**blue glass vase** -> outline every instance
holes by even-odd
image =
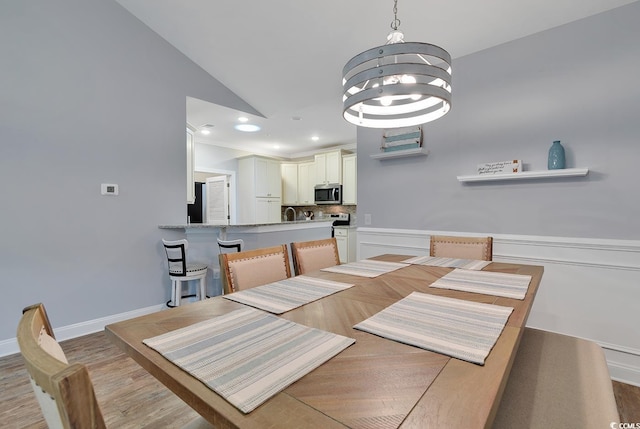
[[[548,157],[548,170],[559,169],[565,169],[565,152],[563,147],[559,141],[554,141],[552,145],[549,150]]]

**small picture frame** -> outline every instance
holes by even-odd
[[[390,152],[411,149],[416,149],[422,147],[422,126],[414,126],[412,127],[399,128],[384,130],[381,145],[381,152]]]
[[[511,160],[509,161],[503,161],[487,163],[479,164],[477,166],[477,171],[478,175],[503,174],[513,174],[522,172],[522,160]]]

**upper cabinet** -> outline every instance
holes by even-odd
[[[282,205],[294,205],[298,203],[298,163],[281,163],[282,187]]]
[[[339,150],[335,151],[320,153],[315,155],[315,174],[316,184],[328,184],[333,183],[342,184],[342,155],[343,151]]]
[[[306,162],[284,163],[281,166],[282,180],[282,205],[310,205],[314,204],[314,197],[313,190],[316,183],[315,174],[315,164],[312,160]]]
[[[315,173],[315,162],[311,161],[307,162],[303,162],[298,165],[298,199],[301,205],[310,205],[315,204],[314,197],[314,187],[317,183]]]
[[[255,196],[264,197],[281,197],[281,173],[280,162],[272,159],[256,157],[252,157],[246,159],[249,164],[253,164],[255,185]],[[251,170],[251,165],[247,168]]]
[[[195,194],[194,171],[194,160],[195,152],[194,131],[187,126],[186,133],[186,148],[187,170],[187,204],[193,204],[195,201]]]
[[[343,204],[348,205],[357,205],[357,155],[355,154],[342,155],[342,167],[343,189]]]

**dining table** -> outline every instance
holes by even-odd
[[[277,315],[281,319],[354,339],[355,343],[283,389],[250,412],[244,413],[202,382],[170,361],[162,354],[145,344],[144,340],[246,308],[244,304],[220,296],[111,324],[105,327],[106,335],[128,355],[218,429],[235,428],[360,428],[364,429],[387,428],[421,429],[428,428],[486,428],[492,426],[543,272],[542,266],[493,261],[482,268],[483,272],[519,274],[532,277],[523,299],[466,291],[431,287],[432,283],[455,270],[450,267],[410,264],[375,277],[366,277],[323,270],[304,274],[310,277],[348,283],[354,286]],[[416,292],[441,297],[514,308],[482,365],[379,336],[353,327]],[[378,261],[401,262],[412,256],[386,254],[370,258]]]

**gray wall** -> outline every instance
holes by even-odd
[[[183,223],[186,219],[186,154],[185,147],[186,95],[254,113],[249,106],[111,0],[17,0],[0,2],[0,197],[2,206],[0,222],[0,269],[3,293],[0,302],[0,341],[13,338],[22,307],[43,301],[56,328],[163,303],[168,297],[170,288],[160,239],[169,232],[157,229],[159,224]],[[100,183],[118,183],[121,189],[118,197],[100,196]]]
[[[640,43],[640,1],[630,5],[454,60],[452,111],[443,118],[424,126],[425,144],[431,152],[429,156],[378,161],[368,156],[378,151],[381,135],[379,130],[358,129],[358,200],[359,226],[363,226],[364,214],[372,214],[372,227],[553,236],[630,239],[640,239],[640,202],[638,186],[640,120]],[[553,140],[561,140],[567,153],[567,167],[586,167],[591,170],[586,178],[464,184],[457,181],[456,176],[474,174],[478,163],[522,158],[527,170],[546,170],[548,150]]]

